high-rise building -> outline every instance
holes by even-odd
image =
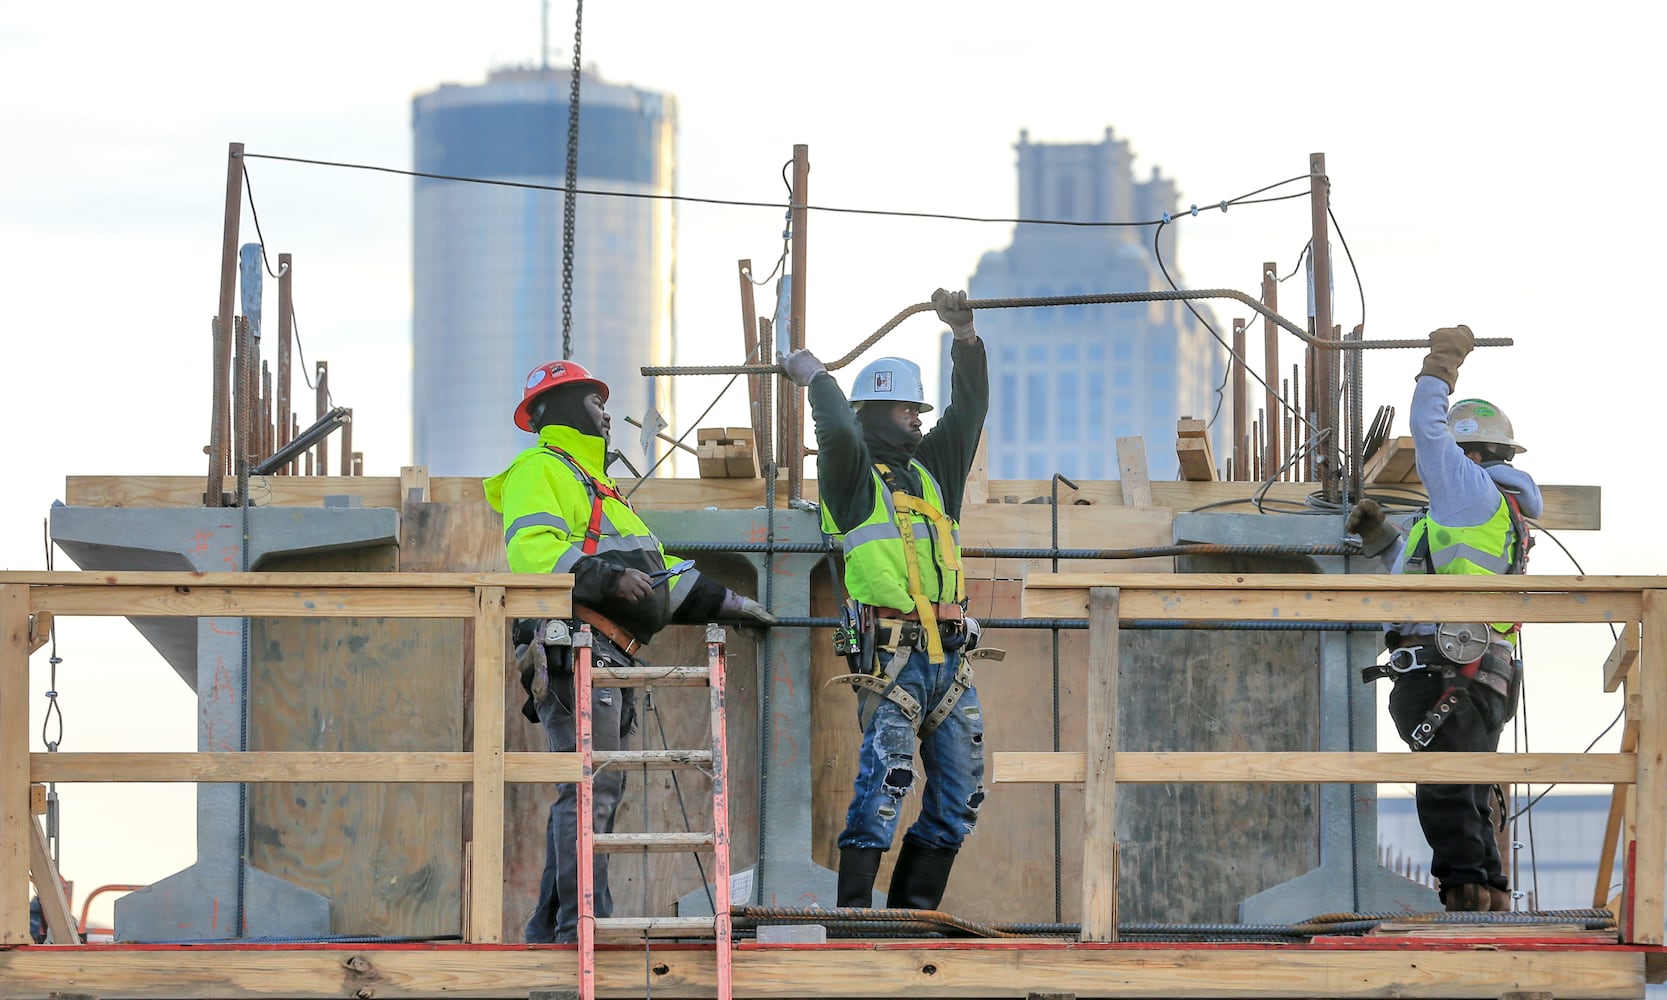
[[[1000,479],[1118,478],[1116,437],[1143,436],[1152,479],[1174,479],[1178,468],[1174,445],[1179,416],[1210,418],[1225,366],[1225,352],[1180,301],[1136,304],[992,310],[979,313],[978,326],[990,354],[992,399],[987,427],[989,476]],[[968,285],[972,298],[1038,297],[1168,289],[1151,245],[1151,228],[1018,224],[1009,247],[985,253]],[[1130,147],[1109,129],[1100,143],[1036,144],[1022,131],[1018,143],[1019,218],[1080,222],[1155,219],[1176,209],[1176,185],[1154,169],[1147,181],[1134,180]],[[1163,265],[1180,285],[1175,227],[1164,227],[1160,239]],[[941,391],[947,399],[948,373],[946,337]],[[1223,454],[1218,419],[1213,444],[1216,454]]]
[[[435,475],[489,475],[534,440],[510,421],[528,371],[562,355],[563,194],[556,191],[420,177],[415,180],[413,230],[413,360],[414,460]],[[572,285],[572,356],[611,385],[610,411],[615,415],[614,443],[640,469],[642,454],[621,418],[656,408],[669,419],[670,394],[663,382],[643,379],[640,366],[671,364],[675,216],[670,200],[581,193],[577,200]],[[414,166],[421,173],[561,187],[565,182],[571,75],[565,70],[513,69],[492,72],[483,85],[446,84],[413,100]],[[632,195],[671,194],[674,187],[675,101],[670,96],[604,82],[588,70],[581,79],[578,188]]]

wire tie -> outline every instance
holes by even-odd
[[[1192,216],[1196,217],[1198,213],[1198,209],[1196,204],[1192,204],[1190,210]]]
[[[1224,214],[1228,209],[1229,205],[1228,201],[1224,199],[1219,204],[1220,209]]]
[[[1162,222],[1167,225],[1171,220],[1170,214],[1166,211],[1161,213]]]
[[[61,665],[62,659],[56,656],[51,656],[48,661],[50,665],[55,666]]]
[[[49,690],[45,692],[45,697],[49,699],[54,699],[58,696],[58,692],[54,690]]]

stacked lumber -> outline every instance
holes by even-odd
[[[754,479],[760,476],[753,429],[744,427],[698,429],[696,450],[699,474],[701,479]]]
[[[1421,483],[1415,465],[1414,445],[1411,436],[1401,436],[1390,439],[1371,456],[1363,473],[1363,482],[1382,484],[1405,483]]]
[[[1186,481],[1207,482],[1216,480],[1216,469],[1208,436],[1207,426],[1204,420],[1183,416],[1178,420],[1176,449],[1182,479]]]

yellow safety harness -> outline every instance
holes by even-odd
[[[958,550],[953,543],[954,526],[948,515],[934,508],[925,501],[895,487],[891,470],[884,463],[876,463],[875,467],[890,490],[895,522],[902,541],[907,574],[906,590],[915,603],[922,629],[927,639],[929,662],[936,664],[945,662],[934,602],[925,596],[912,516],[916,513],[931,523],[935,541],[933,547],[939,567],[944,572],[953,573],[956,583],[954,601],[958,603],[965,598],[965,582]]]

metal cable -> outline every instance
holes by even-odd
[[[1342,556],[1358,554],[1360,548],[1354,543],[1294,545],[1267,544],[1184,543],[1172,545],[1111,549],[1078,549],[972,546],[961,548],[963,558],[1018,559],[1135,559],[1187,555],[1299,556]],[[837,551],[836,547],[824,542],[669,541],[661,543],[664,549],[672,553],[731,552],[820,553]]]
[[[1205,299],[1230,299],[1240,302],[1317,349],[1347,351],[1383,349],[1428,348],[1428,338],[1340,341],[1319,338],[1266,306],[1257,299],[1238,289],[1165,290],[1057,296],[969,299],[966,304],[972,309],[990,309],[1137,303],[1157,301],[1187,301]],[[713,366],[643,366],[640,371],[643,376],[698,374],[758,374],[781,373],[777,365],[717,365]],[[928,301],[906,307],[843,357],[824,366],[829,370],[837,370],[851,363],[910,316],[934,308]],[[1475,346],[1512,346],[1513,338],[1477,338]]]
[[[571,71],[563,207],[562,294],[562,357],[569,360],[572,356],[572,280],[575,234],[576,198],[580,117],[581,53],[582,27],[582,0],[576,0],[576,7],[572,67]]]

